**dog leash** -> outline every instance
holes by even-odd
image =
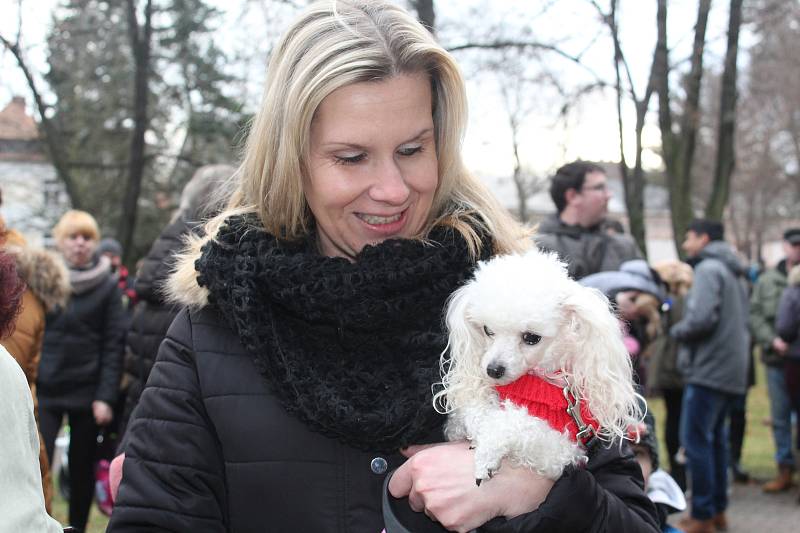
[[[411,533],[408,529],[403,526],[397,518],[391,506],[389,498],[390,498],[388,486],[394,471],[392,471],[386,475],[383,486],[382,497],[382,510],[385,532],[388,533]]]
[[[576,391],[566,376],[561,376],[565,384],[562,390],[564,397],[567,402],[566,412],[568,413],[575,423],[577,428],[576,438],[584,447],[587,451],[591,451],[597,443],[596,431],[593,426],[585,423],[580,411],[580,404],[581,400],[580,396]]]

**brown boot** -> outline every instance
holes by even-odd
[[[777,493],[786,491],[793,487],[793,468],[789,466],[780,465],[778,474],[776,478],[764,484],[762,488],[765,493]]]
[[[680,529],[685,533],[715,533],[715,527],[713,519],[703,520],[688,517],[683,519],[679,522],[678,527]]]
[[[724,512],[721,512],[717,514],[711,519],[717,531],[728,531],[728,524],[726,516]]]

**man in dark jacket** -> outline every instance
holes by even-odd
[[[550,193],[558,212],[542,222],[539,226],[536,241],[539,248],[554,251],[567,263],[570,276],[577,279],[599,272],[617,270],[624,261],[642,257],[634,241],[629,236],[605,231],[603,223],[608,212],[608,202],[611,197],[605,172],[600,166],[585,161],[576,161],[560,167],[551,181]]]
[[[793,228],[786,231],[783,236],[783,245],[785,256],[775,267],[764,272],[754,285],[750,303],[750,327],[756,342],[761,346],[761,356],[765,366],[772,424],[772,432],[776,450],[775,457],[778,468],[778,474],[776,478],[764,484],[763,490],[768,493],[783,492],[792,487],[795,468],[795,460],[792,451],[791,408],[784,375],[784,361],[788,345],[776,334],[774,325],[781,295],[787,284],[787,274],[792,267],[800,263],[800,228]]]
[[[683,246],[694,269],[694,282],[687,297],[684,318],[670,329],[670,335],[682,343],[678,363],[686,383],[681,424],[681,441],[686,451],[692,483],[692,515],[680,524],[686,533],[711,532],[726,525],[728,441],[725,421],[730,408],[746,392],[749,355],[748,299],[743,277],[744,269],[730,245],[723,241],[723,226],[720,222],[698,219],[690,223]]]

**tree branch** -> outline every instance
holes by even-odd
[[[20,69],[25,77],[40,116],[40,122],[44,131],[44,137],[51,161],[59,178],[63,182],[72,207],[79,210],[82,206],[82,202],[76,184],[67,167],[66,159],[61,150],[63,144],[60,140],[56,127],[47,116],[47,108],[31,72],[24,59],[19,44],[19,36],[16,43],[12,43],[0,34],[0,41],[14,56]]]

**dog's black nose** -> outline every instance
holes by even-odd
[[[500,379],[505,373],[505,366],[492,364],[488,366],[486,371],[488,376],[494,379]]]

